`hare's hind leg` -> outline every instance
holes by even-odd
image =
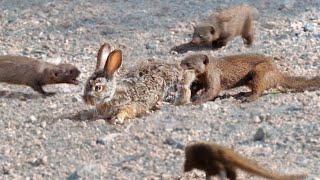
[[[139,102],[133,102],[131,103],[126,105],[122,107],[116,115],[112,118],[110,123],[115,124],[123,124],[125,120],[131,119],[134,118],[140,114],[146,112],[147,110],[147,109],[144,104],[143,104]]]

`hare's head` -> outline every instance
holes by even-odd
[[[95,105],[96,103],[100,103],[107,102],[111,100],[115,92],[116,88],[116,78],[115,76],[117,71],[120,67],[122,63],[122,50],[115,50],[111,52],[111,48],[110,44],[106,43],[100,47],[98,52],[97,59],[96,70],[87,81],[85,87],[83,98],[86,104]]]

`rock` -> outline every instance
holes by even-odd
[[[184,145],[183,145],[179,142],[175,140],[170,137],[168,138],[166,138],[164,142],[164,144],[167,144],[176,148],[180,149],[184,149]]]
[[[85,165],[80,166],[82,167],[77,168],[77,170],[70,175],[67,179],[97,179],[100,175],[101,174],[103,169],[100,165],[91,164],[87,164]]]
[[[35,122],[36,122],[37,118],[35,116],[31,115],[29,118],[32,123]]]
[[[110,141],[114,139],[114,138],[123,134],[119,133],[110,133],[112,134],[108,134],[103,136],[97,137],[96,143],[99,144],[106,145],[108,141]]]
[[[315,28],[313,24],[311,23],[307,23],[303,28],[304,32],[313,32]]]
[[[42,165],[46,165],[48,162],[48,160],[46,156],[43,156],[45,157],[35,159],[29,162],[31,165],[36,167]]]
[[[277,25],[276,23],[272,22],[267,22],[264,24],[262,24],[262,28],[263,27],[270,30],[275,28]]]
[[[294,3],[297,1],[295,0],[284,0],[284,2],[283,0],[279,6],[279,10],[290,9],[292,9],[294,5]]]
[[[262,119],[258,116],[254,116],[253,119],[255,123],[261,123],[262,121]]]
[[[254,136],[254,141],[263,141],[265,137],[265,133],[263,129],[264,128],[258,128]]]
[[[151,50],[156,49],[158,48],[158,46],[157,42],[153,41],[149,42],[146,44],[146,49],[153,49]]]
[[[81,102],[82,100],[82,98],[78,96],[76,96],[72,98],[72,102]]]

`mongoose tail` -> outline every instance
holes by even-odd
[[[298,92],[307,91],[311,91],[315,90],[320,89],[320,77],[318,76],[311,78],[304,77],[284,76],[284,80],[283,81],[280,85],[287,89],[289,89]]]
[[[302,180],[306,178],[306,175],[279,175],[274,173],[259,166],[250,160],[245,158],[229,149],[221,156],[226,159],[224,160],[231,163],[238,168],[250,173],[263,177],[270,179],[277,180]]]

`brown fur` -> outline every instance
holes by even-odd
[[[279,71],[273,62],[274,58],[256,54],[248,54],[228,56],[218,59],[205,55],[200,54],[196,55],[192,55],[182,60],[181,65],[184,69],[190,69],[195,70],[197,77],[197,82],[199,87],[204,87],[204,92],[197,97],[193,97],[196,103],[202,103],[206,101],[211,100],[218,96],[220,91],[242,86],[248,86],[252,91],[246,94],[244,100],[249,102],[255,100],[266,90],[273,88],[279,88],[279,85],[287,90],[292,90],[298,92],[300,91],[320,89],[320,77],[314,77],[310,79],[303,77],[293,77],[285,75]]]
[[[73,84],[78,84],[78,81],[76,79],[80,72],[76,67],[70,64],[62,64],[56,65],[46,62],[39,61],[31,58],[20,56],[11,56],[8,55],[4,56],[0,56],[0,82],[3,82],[13,84],[24,85],[29,86],[38,92],[44,95],[53,95],[54,93],[45,92],[42,88],[43,85],[52,84],[64,83]]]
[[[256,9],[246,5],[241,5],[237,6],[234,6],[212,15],[202,23],[195,27],[192,40],[192,43],[198,45],[204,45],[211,44],[215,47],[225,46],[227,43],[229,41],[236,36],[241,35],[244,40],[246,45],[251,46],[253,42],[254,38],[254,29],[253,16],[257,13]]]
[[[196,76],[195,77],[195,72],[192,70],[186,70],[183,74],[182,80],[179,82],[178,89],[178,93],[174,104],[177,105],[182,105],[190,103],[191,93],[192,95],[191,88],[192,82],[194,81]]]
[[[183,70],[178,63],[158,61],[149,61],[126,69],[122,74],[118,74],[118,70],[121,66],[122,62],[122,51],[118,49],[111,52],[111,44],[105,43],[100,48],[98,52],[96,70],[87,81],[83,96],[84,101],[88,104],[95,106],[98,113],[99,118],[103,118],[114,124],[122,124],[126,121],[141,115],[155,108],[160,102],[172,102],[174,98],[170,95],[174,94],[176,85],[181,80]]]
[[[259,166],[252,161],[242,156],[234,151],[230,149],[216,144],[200,143],[196,143],[186,147],[185,151],[185,155],[184,172],[188,172],[194,169],[197,169],[205,171],[207,180],[212,176],[219,175],[222,180],[225,176],[231,180],[236,180],[237,177],[236,170],[238,168],[250,173],[266,178],[276,180],[296,180],[305,179],[306,175],[279,175],[271,172]]]

